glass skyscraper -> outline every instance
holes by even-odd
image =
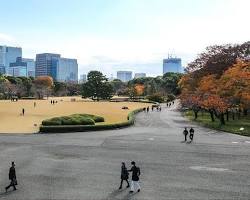
[[[167,73],[168,72],[183,73],[183,69],[181,59],[179,58],[167,58],[169,59],[164,59],[163,62],[163,74]]]
[[[8,74],[10,65],[10,63],[14,63],[18,57],[22,57],[22,48],[18,47],[2,46],[0,46],[0,73],[3,74]]]
[[[118,71],[117,74],[117,79],[118,79],[124,82],[128,82],[128,81],[132,80],[132,71]]]
[[[55,60],[59,59],[61,55],[60,54],[44,53],[42,54],[37,54],[36,57],[35,73],[36,77],[41,76],[50,76],[54,78],[52,74],[52,62],[53,64]]]
[[[36,57],[36,77],[39,76],[51,76],[55,81],[62,82],[78,82],[78,66],[77,61],[76,59],[62,58],[60,54],[44,53],[42,54],[37,54]]]

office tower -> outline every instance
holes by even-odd
[[[128,81],[132,80],[132,71],[118,71],[117,74],[117,79],[119,79],[124,82],[128,82]]]
[[[82,83],[85,83],[87,80],[87,75],[85,74],[81,74],[80,77],[80,81],[78,82]]]
[[[24,58],[22,58],[22,62],[25,62],[27,67],[27,77],[35,77],[35,63],[34,59]]]
[[[183,73],[183,68],[181,63],[181,59],[179,58],[170,58],[166,59],[163,59],[163,74],[167,73],[168,72]]]
[[[146,73],[135,73],[134,78],[136,79],[137,78],[141,78],[146,77]]]
[[[60,59],[60,54],[44,53],[40,54],[37,54],[36,57],[35,73],[36,77],[41,76],[50,76],[54,78],[52,74],[52,65],[53,61],[56,61],[59,57]]]
[[[59,82],[68,82],[77,83],[78,81],[78,66],[77,59],[61,58],[57,58],[59,59],[53,59],[52,64],[52,76],[54,79],[55,80]]]
[[[0,73],[3,74],[8,74],[10,63],[12,63],[16,62],[17,57],[22,57],[22,48],[18,47],[2,46],[0,46]]]
[[[24,58],[18,57],[14,63],[10,63],[10,65],[8,69],[8,73],[9,75],[17,77],[18,76],[31,77],[35,77],[35,63],[33,59]]]

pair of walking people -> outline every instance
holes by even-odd
[[[187,140],[188,132],[189,134],[190,142],[194,141],[193,140],[194,134],[194,129],[191,127],[189,131],[188,131],[186,127],[185,128],[183,132],[185,139],[185,143]]]
[[[131,163],[132,166],[130,170],[127,170],[126,166],[124,162],[122,162],[121,171],[121,181],[119,189],[122,189],[123,181],[126,181],[127,183],[127,188],[131,187],[130,188],[130,193],[136,192],[134,191],[140,192],[141,188],[139,183],[140,169],[141,168],[137,167],[135,162],[133,160]],[[132,176],[131,185],[130,185],[128,180],[129,178],[129,172],[132,172]]]

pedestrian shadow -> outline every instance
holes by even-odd
[[[179,143],[186,143],[186,141],[182,141]]]
[[[107,198],[109,200],[113,200],[117,198],[115,197],[121,194],[126,191],[127,191],[128,188],[123,188],[125,189],[117,189],[110,193]]]
[[[192,142],[193,141],[188,141],[187,144],[191,144]]]
[[[13,193],[14,192],[16,191],[9,191],[7,192],[1,192],[0,194],[0,198],[7,196]]]
[[[122,200],[130,200],[139,192],[132,192],[134,193],[129,193],[122,198]]]

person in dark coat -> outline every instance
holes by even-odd
[[[185,137],[185,141],[187,141],[187,139],[188,131],[186,127],[185,128],[183,132],[183,133]]]
[[[119,189],[122,189],[123,181],[125,180],[127,183],[127,188],[131,187],[130,186],[128,181],[129,177],[129,175],[128,171],[124,162],[122,162],[121,169],[121,180]]]
[[[130,170],[127,171],[132,172],[132,177],[131,186],[130,193],[133,193],[137,188],[137,192],[140,192],[141,188],[139,184],[140,168],[136,166],[135,162],[133,160],[131,163],[132,166]]]
[[[194,130],[191,126],[191,129],[189,131],[190,135],[189,136],[192,143],[194,135]]]
[[[11,187],[13,187],[13,190],[16,190],[17,181],[16,180],[15,164],[14,161],[13,163],[12,161],[12,165],[9,170],[9,180],[11,181],[9,185],[5,188],[5,189],[7,193],[7,190]]]
[[[23,117],[25,113],[25,109],[23,107],[22,112]]]

